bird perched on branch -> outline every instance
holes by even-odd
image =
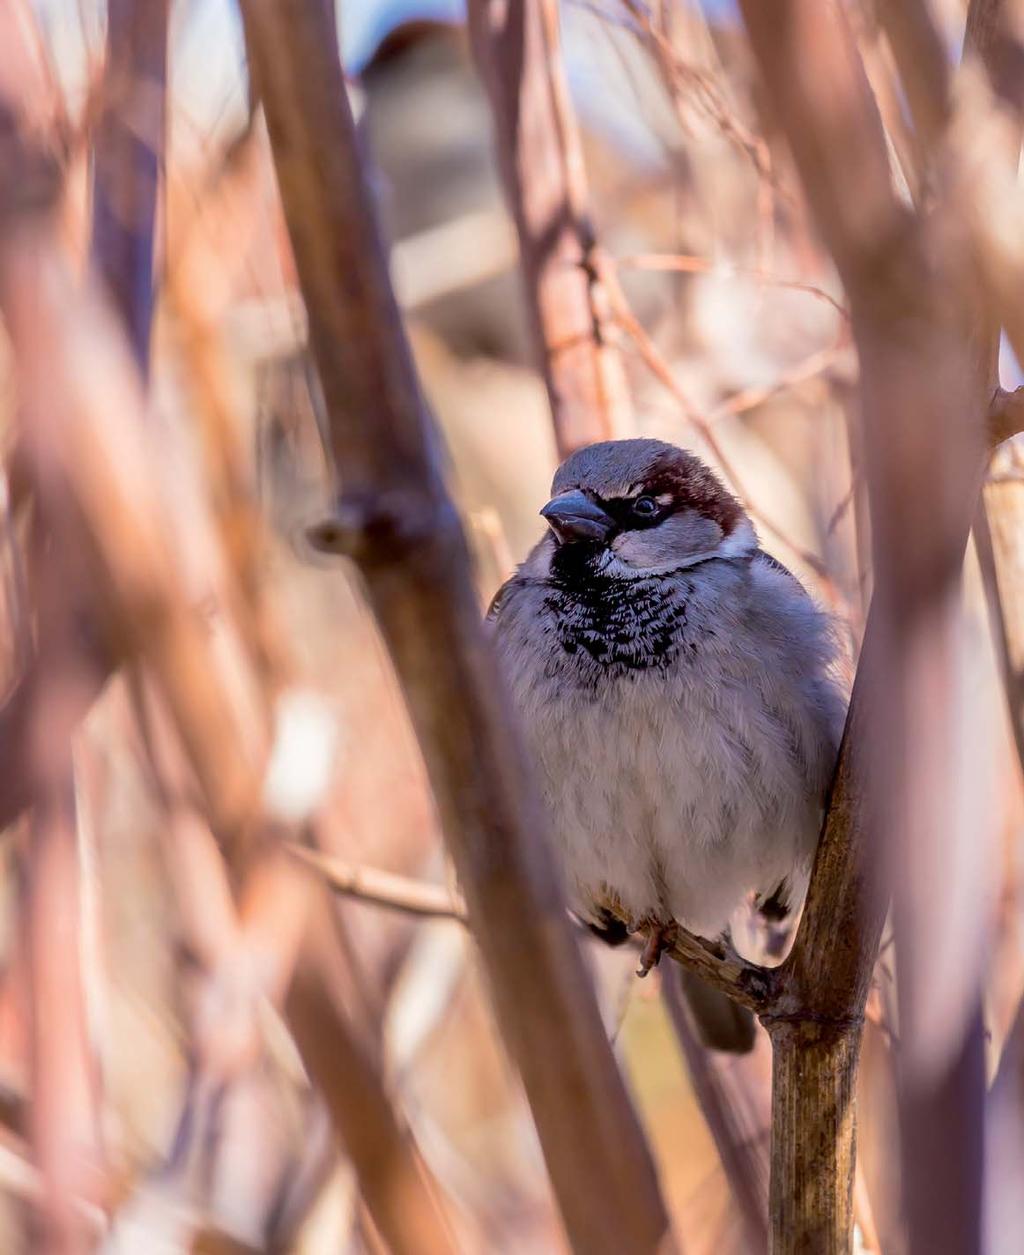
[[[538,772],[573,910],[611,942],[642,934],[641,975],[657,962],[678,923],[711,939],[719,937],[752,894],[767,917],[778,919],[800,904],[806,887],[843,723],[845,696],[835,674],[836,644],[829,622],[792,575],[762,549],[746,511],[697,456],[655,439],[602,442],[572,454],[555,473],[551,499],[541,511],[549,530],[491,604],[497,648]]]

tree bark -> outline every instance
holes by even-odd
[[[770,1175],[775,1184],[770,1199],[771,1251],[776,1255],[846,1255],[850,1248],[853,1218],[853,1179],[856,1152],[855,1083],[862,1025],[858,1020],[846,1025],[819,1024],[803,1017],[793,1021],[777,1021],[769,1026],[773,1052],[773,1108]]]

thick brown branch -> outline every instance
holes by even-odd
[[[359,558],[366,590],[406,693],[507,1045],[521,1072],[558,1200],[573,1245],[592,1252],[653,1251],[666,1239],[668,1223],[648,1150],[601,1026],[596,1004],[564,912],[559,884],[519,742],[482,631],[466,545],[434,460],[434,440],[391,287],[331,26],[333,7],[327,0],[248,0],[243,9],[249,60],[265,110],[282,199],[308,312],[312,348],[323,385],[334,465],[344,474],[345,502],[382,521],[384,539]]]

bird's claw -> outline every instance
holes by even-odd
[[[657,966],[664,950],[671,945],[675,937],[676,924],[653,923],[646,926],[644,930],[644,941],[636,974],[640,978],[645,978],[653,967]]]

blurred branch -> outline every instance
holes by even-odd
[[[198,209],[186,192],[169,195],[169,260],[165,269],[163,301],[168,312],[182,380],[200,439],[203,480],[227,565],[226,596],[272,698],[283,683],[286,671],[286,635],[268,603],[264,585],[269,529],[259,501],[248,432],[237,402],[237,379],[233,377],[223,332],[242,259],[246,259],[260,217],[251,208],[260,193],[263,150],[248,125],[205,181]],[[223,225],[211,239],[208,219]]]
[[[904,941],[926,935],[907,888],[930,867],[931,822],[950,815],[955,772],[947,745],[918,732],[921,717],[942,726],[954,716],[941,703],[949,685],[933,680],[939,668],[948,676],[956,587],[982,456],[969,388],[972,372],[956,317],[958,258],[952,250],[941,273],[929,252],[924,226],[894,196],[882,130],[845,18],[837,7],[795,0],[767,8],[747,0],[741,6],[756,60],[791,148],[812,211],[846,288],[861,365],[877,581],[871,620],[833,798],[803,921],[782,978],[793,999],[789,1014],[767,1021],[776,1054],[772,1205],[774,1241],[780,1250],[846,1251],[849,1244],[854,1147],[853,1084],[864,1005],[885,907],[873,865],[891,848],[900,860],[898,913]],[[927,1162],[932,1197],[939,1179],[950,1209],[933,1212],[932,1234],[951,1216],[949,1232],[973,1234],[976,1171],[953,1183],[935,1160],[948,1140],[933,1135],[932,1155],[913,1137],[923,1156],[914,1169],[923,1184]],[[914,1015],[927,955],[903,949],[900,960],[909,964],[901,990],[911,1040],[924,1029]],[[943,1060],[970,1105],[978,1095],[974,1060]],[[922,1241],[927,1219],[911,1210],[912,1233]],[[941,1110],[956,1128],[963,1109],[958,1101]],[[872,798],[862,798],[864,765],[869,766]],[[864,701],[871,702],[871,724],[864,723]],[[864,805],[885,797],[885,807]]]
[[[311,344],[323,386],[334,466],[345,478],[332,526],[339,548],[356,554],[377,619],[403,683],[486,971],[504,1039],[520,1070],[571,1242],[588,1251],[653,1251],[667,1238],[668,1222],[650,1155],[603,1031],[594,996],[564,913],[554,861],[546,845],[522,750],[485,644],[465,542],[435,462],[435,442],[394,300],[330,22],[332,4],[248,0],[243,9],[249,60],[264,105],[285,213],[309,315]]]
[[[681,58],[662,25],[664,10],[638,0],[622,0],[623,7],[633,19],[632,30],[647,44],[684,134],[690,130],[684,105],[691,99],[728,140],[749,158],[760,180],[770,185],[774,183],[769,149],[762,137],[750,131],[727,101],[719,85],[707,70]]]
[[[0,1140],[0,1192],[22,1199],[36,1207],[44,1206],[47,1196],[47,1188],[41,1173],[27,1160],[27,1149],[19,1141],[8,1135],[1,1135]],[[95,1203],[75,1195],[66,1200],[69,1211],[73,1214],[74,1222],[90,1239],[100,1241],[106,1234],[108,1227],[107,1217],[102,1208]]]
[[[68,123],[58,76],[40,27],[40,19],[30,0],[8,0],[0,9],[0,46],[4,51],[0,72],[0,96],[17,110],[37,138],[43,136],[52,141],[58,138],[52,131],[67,132]]]
[[[465,908],[461,901],[444,887],[364,866],[347,863],[340,859],[296,844],[285,846],[293,857],[316,872],[331,890],[340,894],[412,915],[466,921]]]
[[[107,107],[96,140],[93,259],[120,310],[140,373],[147,374],[153,305],[153,240],[164,138],[164,107],[168,0],[111,0],[108,13]],[[33,799],[34,779],[25,732],[50,663],[46,657],[34,656],[0,708],[0,753],[6,768],[0,775],[0,829],[10,824]],[[49,98],[51,108],[57,108],[56,85],[37,66],[40,41],[31,44],[24,32],[35,29],[33,17],[21,5],[5,7],[3,21],[14,28],[4,42],[3,103],[5,142],[14,141],[17,127],[13,111]],[[87,713],[108,678],[113,660],[100,645],[84,611],[79,612],[82,653],[92,661],[87,678],[75,691],[76,708],[66,713],[72,727]],[[52,171],[37,161],[30,172],[23,153],[6,173],[16,174],[6,193],[25,202],[52,197]]]
[[[102,301],[72,277],[55,241],[52,217],[31,207],[5,214],[0,233],[0,303],[17,364],[21,404],[32,420],[22,424],[22,436],[40,497],[49,504],[48,520],[59,529],[57,543],[85,557],[68,591],[90,602],[90,613],[100,615],[111,655],[142,654],[152,662],[222,836],[238,836],[257,799],[257,766],[243,754],[246,738],[239,733],[240,713],[207,678],[216,672],[208,631],[193,605],[155,473],[155,461],[141,424],[143,401],[130,359]],[[19,169],[13,154],[9,173]],[[76,695],[73,714],[83,708]]]
[[[123,321],[141,375],[148,375],[149,345],[154,303],[153,263],[158,191],[165,144],[165,89],[169,0],[107,0],[107,58],[104,86],[104,107],[95,141],[92,255],[97,271],[102,275]]]
[[[986,1146],[986,1220],[991,1255],[1013,1255],[1017,1248],[1024,1223],[1024,1196],[1019,1188],[1024,1165],[1024,1005],[1022,1000],[1004,1043],[997,1071],[991,1086],[988,1099],[988,1122]]]
[[[582,148],[561,56],[558,10],[555,0],[528,0],[507,6],[491,0],[470,0],[468,15],[474,50],[493,111],[497,153],[517,230],[527,309],[551,406],[560,459],[583,445],[628,431],[631,402],[601,274],[595,262],[597,242],[587,208],[588,195]]]
[[[701,257],[679,254],[644,253],[617,258],[615,264],[617,268],[660,272],[706,274],[723,279],[738,277],[750,278],[765,286],[800,292],[812,296],[830,306],[847,322],[849,318],[848,312],[838,300],[818,285],[796,280],[788,280],[757,267],[738,266],[728,262],[723,262]]]
[[[895,48],[917,123],[939,155],[952,203],[962,212],[972,236],[977,297],[975,313],[968,329],[977,356],[976,369],[981,397],[993,397],[988,408],[988,434],[992,446],[1019,433],[1024,419],[1021,389],[1010,394],[997,386],[1001,321],[1017,354],[1024,346],[1020,299],[1024,257],[1019,241],[1021,211],[1018,178],[1022,119],[1019,92],[1009,92],[1009,107],[997,111],[996,101],[1006,84],[1005,69],[1012,9],[1000,0],[971,0],[966,20],[964,62],[980,62],[989,76],[987,85],[969,79],[954,102],[952,75],[941,39],[921,0],[905,0],[914,36]],[[975,542],[1001,664],[1010,721],[1019,758],[1024,765],[1024,603],[1021,592],[1024,575],[1024,484],[1016,470],[988,478],[974,522]],[[986,1204],[992,1249],[1011,1249],[1020,1221],[1018,1177],[1024,1154],[1022,1089],[1018,1077],[1024,1017],[1019,1013],[1006,1042],[998,1076],[986,1102]],[[926,1166],[926,1178],[918,1187],[923,1215],[935,1183]],[[997,454],[997,460],[1016,466],[1015,449]],[[934,1141],[934,1133],[926,1127],[921,1138]],[[954,1107],[956,1095],[946,1097],[946,1106]]]
[[[877,17],[886,34],[898,68],[919,142],[919,150],[929,156],[941,138],[949,118],[951,99],[951,76],[948,50],[925,4],[917,0],[902,0],[898,3],[880,3],[875,6]]]
[[[329,980],[315,947],[308,946],[289,988],[285,1005],[288,1024],[310,1076],[326,1103],[344,1149],[353,1160],[363,1198],[389,1250],[401,1255],[437,1255],[457,1248],[425,1179],[415,1146],[407,1129],[400,1124],[382,1086],[380,1075],[330,992],[335,982]]]
[[[41,1190],[38,1228],[31,1248],[56,1255],[87,1250],[80,1199],[99,1173],[98,1063],[92,1055],[82,966],[80,880],[73,778],[69,750],[64,772],[55,775],[35,806],[31,831],[25,925],[31,989],[31,1137],[34,1160],[40,1172]]]
[[[30,728],[52,661],[37,649],[0,707],[0,761],[3,765],[0,775],[0,829],[10,826],[34,800],[38,783]],[[68,695],[62,711],[69,730],[77,726],[99,696],[108,677],[106,654],[83,626],[79,643],[83,661],[78,684]]]

